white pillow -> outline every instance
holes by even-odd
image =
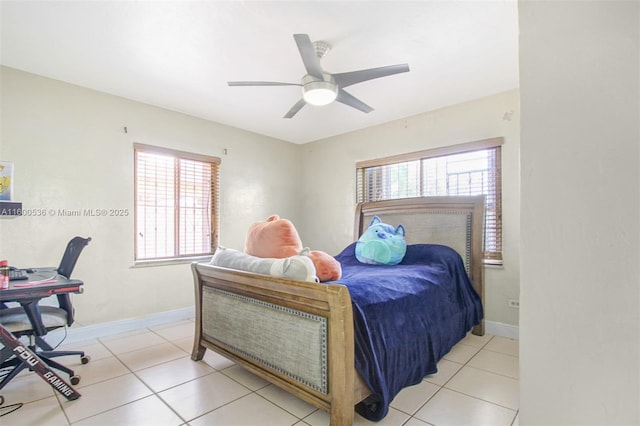
[[[309,257],[303,254],[295,256],[280,259],[270,258],[262,258],[246,254],[237,250],[219,247],[210,262],[212,265],[251,272],[303,281],[318,282],[315,267]]]

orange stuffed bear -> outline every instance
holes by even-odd
[[[249,228],[245,244],[245,253],[254,256],[264,258],[282,258],[299,255],[304,249],[299,235],[292,222],[287,219],[282,219],[277,215],[272,215],[263,222],[254,223]],[[337,260],[325,252],[313,250],[308,253],[315,267],[318,279],[322,282],[340,279],[341,275],[341,265]]]

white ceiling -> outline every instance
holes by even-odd
[[[1,0],[1,63],[7,66],[296,143],[305,143],[497,93],[518,87],[518,29],[516,1],[298,1],[11,1]],[[294,33],[307,33],[312,40],[325,40],[333,49],[321,60],[325,71],[336,73],[408,62],[412,71],[353,85],[347,91],[376,109],[368,115],[339,103],[321,107],[305,106],[293,119],[283,119],[284,114],[301,98],[300,87],[228,87],[227,80],[257,80],[299,83],[305,71],[293,38]]]

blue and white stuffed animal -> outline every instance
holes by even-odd
[[[402,224],[395,228],[388,224],[383,223],[378,216],[374,216],[371,221],[368,228],[360,237],[356,244],[355,253],[357,260],[362,263],[378,265],[395,265],[401,262],[406,252],[405,230]]]

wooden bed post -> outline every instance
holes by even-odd
[[[480,298],[484,310],[485,307],[484,265],[483,259],[484,255],[484,237],[485,215],[485,196],[482,195],[469,198],[475,199],[472,212],[472,257],[473,261],[471,274],[472,284],[476,292]],[[474,335],[483,336],[485,332],[484,314],[479,324],[473,327],[472,332]]]
[[[343,286],[329,285],[327,291],[327,295],[332,314],[329,326],[329,384],[331,397],[330,422],[331,426],[343,426],[352,425],[354,420],[354,395],[355,373],[354,365],[355,361],[355,347],[353,325],[353,315],[351,301],[347,288]]]
[[[197,361],[202,360],[207,348],[201,345],[202,327],[202,286],[200,282],[196,267],[197,263],[195,262],[191,264],[191,268],[194,280],[195,294],[195,329],[194,342],[191,357],[192,360]]]

